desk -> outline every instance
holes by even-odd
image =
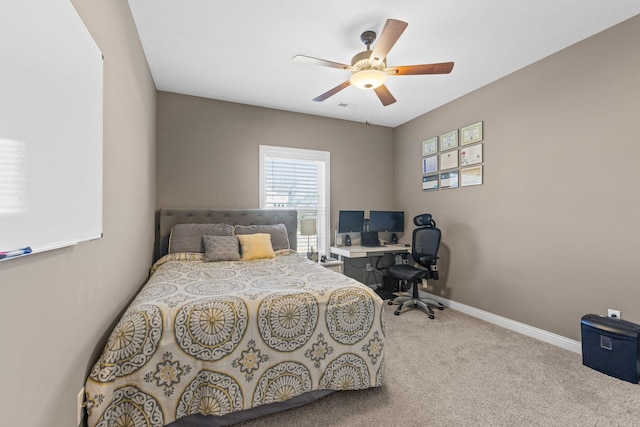
[[[364,258],[374,256],[380,256],[387,254],[409,253],[412,248],[402,245],[390,245],[371,247],[367,247],[358,245],[356,246],[350,246],[330,247],[330,253],[340,256],[340,259],[347,258]]]
[[[377,257],[381,257],[387,254],[405,254],[410,253],[411,247],[400,245],[389,245],[372,247],[356,245],[349,246],[331,247],[330,252],[333,256],[338,256],[341,261],[359,258]],[[378,270],[372,267],[372,262],[368,259],[366,266],[360,267],[356,267],[357,270],[364,268],[363,275],[361,282],[375,289],[381,285],[380,283],[368,284],[370,275],[373,274],[375,280],[375,272],[382,274]],[[352,267],[350,277],[359,280],[354,276],[354,272]],[[346,267],[344,271],[347,275]]]

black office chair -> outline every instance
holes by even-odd
[[[400,304],[393,314],[399,315],[403,307],[407,306],[420,307],[426,310],[430,319],[435,318],[434,313],[428,302],[434,303],[440,311],[444,309],[443,304],[431,298],[420,298],[418,290],[423,279],[438,280],[437,257],[441,236],[441,232],[430,214],[422,214],[414,217],[413,222],[418,228],[414,229],[412,240],[412,257],[415,263],[425,268],[418,268],[407,264],[395,265],[388,268],[388,276],[411,284],[411,295],[397,297],[388,304]]]

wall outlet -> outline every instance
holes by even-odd
[[[84,409],[85,393],[85,389],[83,386],[82,388],[77,395],[77,425],[79,426],[81,423],[84,417]]]
[[[619,310],[609,309],[608,310],[608,317],[616,318],[620,319],[621,317],[621,313]]]

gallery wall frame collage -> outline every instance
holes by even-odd
[[[421,142],[422,154],[422,191],[429,191],[479,185],[483,184],[483,121],[462,128],[453,130],[438,136],[434,136]]]

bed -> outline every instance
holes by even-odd
[[[127,426],[214,426],[225,425],[303,404],[333,391],[365,389],[382,385],[384,377],[384,347],[385,337],[383,301],[367,286],[295,253],[297,212],[288,210],[203,210],[161,209],[158,219],[156,257],[149,279],[118,322],[86,381],[88,427]]]

